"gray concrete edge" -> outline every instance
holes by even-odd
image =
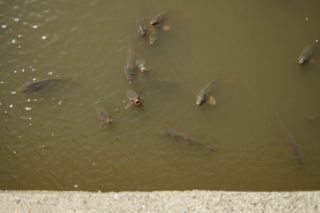
[[[53,191],[0,191],[0,213],[14,212],[39,212],[43,213],[60,212],[256,212],[297,212],[301,213],[306,212],[320,212],[320,191],[292,192],[238,192],[216,191],[205,191],[196,190],[192,191],[166,191],[144,192],[108,192],[104,193],[71,191],[63,191],[59,192]]]

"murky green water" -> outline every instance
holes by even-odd
[[[109,191],[130,190],[176,190],[199,189],[226,190],[320,190],[320,118],[320,97],[320,54],[316,55],[315,62],[302,67],[298,65],[297,58],[302,48],[320,38],[320,4],[319,0],[293,1],[250,0],[242,1],[152,1],[146,0],[134,1],[18,0],[0,2],[0,57],[0,189],[93,190]],[[151,69],[141,82],[134,84],[144,103],[144,109],[131,108],[124,111],[125,93],[128,85],[123,71],[128,44],[134,46],[137,53],[146,60]],[[160,11],[169,11],[167,20],[171,28],[170,32],[161,32],[156,45],[151,47],[146,41],[136,36],[136,25],[139,18],[149,18]],[[60,88],[53,88],[29,95],[19,92],[18,88],[28,82],[47,78],[65,78],[71,80]],[[201,107],[195,106],[195,96],[201,87],[212,80],[216,80],[214,92],[217,102],[216,106],[205,105]],[[162,135],[163,129],[170,129],[187,135],[217,151],[210,152],[205,148],[174,142]],[[97,111],[100,107],[109,111],[114,121],[110,127],[102,127]]]

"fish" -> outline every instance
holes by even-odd
[[[148,70],[145,62],[143,59],[140,59],[136,60],[136,66],[139,70],[142,74],[143,73],[147,71]]]
[[[182,133],[175,132],[171,130],[167,129],[166,128],[163,132],[164,136],[165,136],[170,139],[174,141],[190,145],[195,146],[203,147],[209,150],[209,151],[213,151],[215,150],[211,148],[206,146],[192,138],[189,137]]]
[[[126,105],[125,109],[127,109],[134,105],[138,107],[142,107],[142,102],[140,97],[134,90],[130,89],[128,89],[127,92],[127,97],[129,101],[130,102]]]
[[[277,118],[280,125],[282,129],[286,134],[287,138],[287,141],[291,148],[295,159],[298,164],[303,164],[302,153],[297,144],[296,140],[294,136],[287,126],[283,121],[280,116],[278,112],[277,114]]]
[[[166,17],[164,12],[157,14],[150,20],[150,24],[154,26],[158,25],[164,22],[165,21],[165,17]]]
[[[152,28],[153,26],[156,30],[169,31],[171,30],[171,27],[167,24],[166,23],[167,16],[167,12],[164,12],[157,14],[150,20],[150,24]]]
[[[40,80],[27,83],[21,86],[21,87],[19,90],[23,93],[33,93],[38,92],[45,89],[49,88],[53,86],[58,86],[62,83],[66,81],[66,79],[42,79],[44,80]]]
[[[314,115],[316,114],[312,115],[305,116],[306,118],[307,119],[311,121],[315,121],[320,120],[320,115]]]
[[[196,98],[196,105],[200,106],[201,105],[205,103],[207,101],[212,105],[216,105],[216,101],[214,97],[212,96],[211,95],[211,88],[210,88],[211,86],[214,82],[215,81],[211,82],[205,85],[199,92]]]
[[[317,47],[316,44],[311,44],[313,45],[310,45],[304,48],[301,53],[298,59],[299,63],[299,64],[303,65],[307,63],[312,60],[313,57],[315,53],[316,47]]]
[[[113,122],[113,120],[110,116],[110,115],[107,111],[103,110],[99,110],[99,115],[100,119],[103,123],[104,124],[108,125],[109,124],[112,122]]]
[[[154,45],[158,39],[158,34],[157,30],[153,27],[151,29],[150,27],[149,34],[149,38],[148,36],[149,42],[150,45]]]
[[[126,78],[130,84],[134,79],[136,66],[135,63],[135,55],[134,51],[130,46],[127,51],[127,57],[125,66],[124,70]]]
[[[141,22],[139,22],[137,28],[137,32],[139,36],[144,37],[146,36],[148,32],[148,28]]]

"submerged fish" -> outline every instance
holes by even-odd
[[[101,121],[105,124],[109,124],[114,120],[112,119],[111,119],[110,115],[107,111],[101,110],[99,110],[99,116]]]
[[[151,29],[150,27],[149,34],[149,43],[150,45],[154,45],[158,39],[158,34],[157,30],[153,27]]]
[[[299,148],[297,144],[294,136],[290,130],[289,130],[287,126],[283,121],[280,116],[278,112],[277,114],[278,122],[280,123],[281,127],[286,134],[287,136],[287,141],[291,148],[294,155],[295,159],[299,164],[303,164],[302,154],[300,149]]]
[[[143,73],[147,71],[148,70],[145,62],[143,59],[138,59],[140,60],[136,60],[136,66],[139,70],[142,74]]]
[[[31,93],[38,92],[47,88],[51,87],[55,85],[57,86],[62,83],[66,81],[66,79],[43,79],[45,80],[40,80],[32,82],[27,83],[23,85],[22,86],[20,89],[21,92],[26,93]]]
[[[212,148],[208,147],[197,141],[181,133],[178,133],[168,129],[165,129],[163,132],[164,135],[168,138],[177,142],[183,143],[191,145],[203,147],[209,150],[210,151],[215,151]]]
[[[206,84],[199,92],[196,98],[196,105],[200,106],[201,105],[207,101],[210,103],[208,104],[215,105],[216,103],[215,97],[211,96],[211,88],[210,88],[213,83],[213,82]]]
[[[135,54],[132,48],[130,47],[129,47],[127,52],[127,56],[125,68],[124,70],[126,78],[129,82],[132,82],[134,78],[135,72],[135,67],[136,69],[135,62]]]
[[[139,22],[137,28],[137,32],[139,36],[144,37],[147,35],[148,30],[146,26],[141,22]]]
[[[142,106],[142,102],[140,96],[134,91],[135,90],[129,89],[127,91],[127,97],[129,101],[128,105],[124,108],[127,109],[134,105],[138,107],[141,107]]]
[[[316,49],[316,44],[312,44],[314,45],[310,45],[303,49],[299,57],[299,64],[303,65],[304,64],[305,64],[310,61],[313,57]]]
[[[164,22],[165,18],[165,13],[163,12],[158,14],[157,14],[150,20],[150,24],[154,26],[157,25],[158,25]]]

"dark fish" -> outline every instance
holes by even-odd
[[[299,57],[299,64],[303,65],[304,64],[308,63],[313,57],[316,49],[316,44],[312,44],[314,45],[310,45],[305,48],[304,48]]]
[[[45,80],[40,80],[32,82],[27,83],[23,85],[20,89],[21,92],[26,93],[31,93],[38,92],[45,89],[49,88],[53,86],[58,86],[66,81],[65,79],[43,79]]]
[[[126,79],[130,82],[132,82],[134,78],[135,72],[135,67],[136,69],[135,62],[135,54],[132,48],[130,47],[129,46],[127,53],[127,57],[126,61],[125,70],[124,68]]]
[[[201,105],[207,101],[209,100],[209,102],[211,105],[215,105],[216,103],[216,102],[213,96],[211,96],[211,88],[210,88],[213,82],[206,84],[199,92],[196,98],[196,105],[200,106]]]
[[[295,159],[299,164],[303,164],[302,154],[300,149],[299,148],[297,144],[294,136],[290,130],[289,130],[287,126],[283,121],[280,116],[278,112],[277,114],[277,117],[279,122],[281,126],[281,127],[286,134],[287,138],[287,141],[291,148],[294,155]]]
[[[195,146],[203,147],[209,150],[210,151],[215,151],[211,148],[207,147],[201,143],[181,133],[178,133],[171,130],[165,129],[163,132],[164,135],[168,138],[177,142],[183,143]]]

